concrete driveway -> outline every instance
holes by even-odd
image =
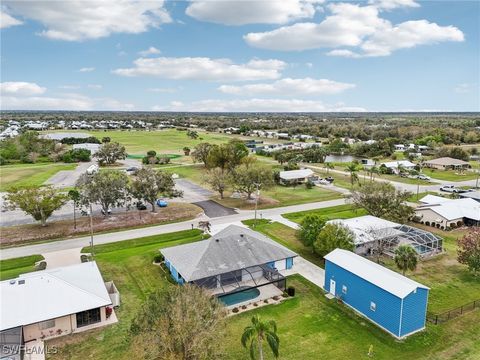
[[[183,191],[183,202],[194,203],[201,202],[209,200],[213,193],[213,192],[198,185],[188,180],[184,179],[176,179],[175,184],[177,189]]]

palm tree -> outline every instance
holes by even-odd
[[[248,343],[249,345],[250,359],[255,360],[256,358],[256,349],[258,349],[258,355],[260,360],[263,360],[263,350],[262,346],[264,341],[266,340],[275,358],[278,358],[279,354],[279,339],[277,335],[277,327],[275,321],[272,320],[268,321],[261,321],[258,315],[254,315],[251,320],[251,324],[245,328],[241,338],[242,347],[247,348]]]
[[[73,212],[74,224],[74,228],[75,230],[77,225],[76,220],[76,209],[81,199],[81,197],[80,192],[76,189],[72,189],[68,191],[68,194],[69,198],[73,201]]]
[[[325,167],[327,171],[327,175],[329,175],[329,171],[330,169],[334,169],[334,165],[333,164],[329,162],[325,162],[324,164],[324,168]]]
[[[402,274],[405,275],[406,270],[414,271],[416,268],[418,260],[417,253],[413,247],[409,245],[400,245],[396,250],[394,260],[398,268],[402,270]]]
[[[358,176],[357,174],[358,170],[357,165],[352,163],[353,164],[348,165],[345,170],[349,172],[350,174],[350,178],[352,186],[353,186],[356,181],[358,181]]]
[[[372,182],[374,178],[374,174],[378,174],[379,172],[379,168],[376,166],[372,166],[370,169],[371,180]]]

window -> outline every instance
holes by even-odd
[[[51,320],[44,321],[39,323],[39,329],[42,330],[43,330],[55,327],[55,319]]]
[[[100,312],[100,308],[96,308],[96,309],[89,310],[81,312],[76,314],[77,327],[80,327],[100,322],[101,320]]]
[[[342,288],[342,292],[343,294],[347,294],[347,286],[343,285]]]
[[[376,311],[376,303],[374,302],[370,302],[370,310],[372,311]]]

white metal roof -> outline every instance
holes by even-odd
[[[315,173],[310,169],[302,169],[298,170],[282,171],[280,173],[280,178],[286,180],[291,180],[305,178],[313,175]]]
[[[444,197],[428,194],[418,201],[424,204],[440,204],[452,200]]]
[[[355,236],[354,242],[356,245],[366,243],[376,240],[379,237],[386,238],[403,233],[395,228],[402,225],[370,215],[362,216],[348,219],[336,219],[328,221],[327,223],[340,224],[351,230]]]
[[[424,163],[434,165],[449,166],[469,165],[469,163],[465,161],[462,160],[449,157],[441,157],[443,158],[432,159],[434,160],[429,160]]]
[[[81,264],[24,274],[13,280],[5,280],[0,283],[1,294],[0,299],[1,316],[0,321],[0,330],[31,324],[68,315],[87,310],[109,305],[111,301],[100,272],[95,262],[87,262]],[[24,281],[24,284],[19,284],[20,280]]]
[[[394,161],[382,163],[388,168],[397,168],[400,166],[407,168],[415,167],[415,164],[407,160],[401,160],[397,161]]]
[[[325,259],[350,272],[392,294],[402,299],[404,298],[418,288],[430,289],[429,288],[402,275],[354,253],[343,249],[336,249],[325,256]]]
[[[433,211],[442,217],[447,220],[453,220],[461,218],[466,218],[478,221],[480,221],[480,203],[470,198],[465,198],[461,199],[456,199],[445,201],[438,203],[429,204],[420,206],[415,209],[417,211],[421,211],[427,209]]]

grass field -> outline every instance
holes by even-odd
[[[25,164],[5,165],[0,167],[0,191],[4,191],[13,186],[37,186],[41,185],[52,176],[58,172],[64,170],[72,170],[76,168],[77,164],[51,163],[40,163],[36,164]]]
[[[244,224],[257,231],[262,233],[281,244],[293,251],[297,253],[297,254],[323,268],[324,264],[322,259],[313,252],[312,249],[306,248],[296,235],[296,230],[278,222],[271,222],[265,219],[257,220],[255,227],[254,224],[254,220],[247,220],[243,221]]]
[[[422,171],[424,174],[434,179],[457,182],[455,181],[462,181],[473,180],[477,178],[477,174],[470,171],[461,174],[456,171],[452,170],[437,170],[425,168]]]
[[[282,214],[282,216],[294,222],[301,223],[304,217],[308,215],[318,215],[322,217],[326,220],[339,219],[345,219],[365,215],[367,214],[365,210],[361,209],[356,210],[352,204],[347,204],[331,207],[318,209],[298,212],[292,213]]]
[[[21,274],[30,272],[35,271],[35,263],[44,259],[44,257],[40,255],[32,255],[30,256],[23,257],[12,259],[0,260],[0,280],[2,281],[8,279],[14,278]]]
[[[477,310],[441,325],[427,325],[427,330],[400,342],[343,306],[325,298],[322,290],[299,276],[288,277],[288,285],[296,287],[296,296],[278,305],[267,306],[229,318],[223,347],[225,359],[248,359],[248,353],[240,345],[240,335],[253,314],[259,314],[262,318],[275,320],[278,325],[281,344],[280,353],[282,359],[368,359],[367,354],[370,344],[374,347],[374,359],[397,360],[419,359],[454,360],[472,360],[480,357],[480,344],[477,340],[480,329],[480,311]],[[129,326],[139,307],[150,292],[172,286],[167,274],[159,267],[152,264],[153,257],[160,248],[201,240],[201,233],[197,229],[96,246],[95,256],[105,280],[114,280],[122,298],[122,304],[117,312],[120,322],[114,325],[49,341],[48,346],[58,345],[59,353],[49,355],[47,359],[86,359],[118,360],[136,359],[135,354],[130,347]],[[267,350],[266,359],[272,358]],[[451,296],[456,297],[455,293],[451,291]]]
[[[122,131],[118,130],[112,131],[89,131],[88,133],[101,139],[103,137],[110,137],[112,141],[120,143],[125,146],[127,153],[135,155],[143,155],[150,150],[154,150],[158,153],[162,153],[183,154],[183,148],[188,147],[192,149],[197,144],[203,142],[208,142],[212,144],[219,144],[224,143],[233,138],[249,139],[247,137],[228,135],[227,134],[213,133],[197,130],[199,137],[198,139],[192,139],[186,135],[186,131],[179,131],[175,129],[166,129],[168,130],[148,131]]]

